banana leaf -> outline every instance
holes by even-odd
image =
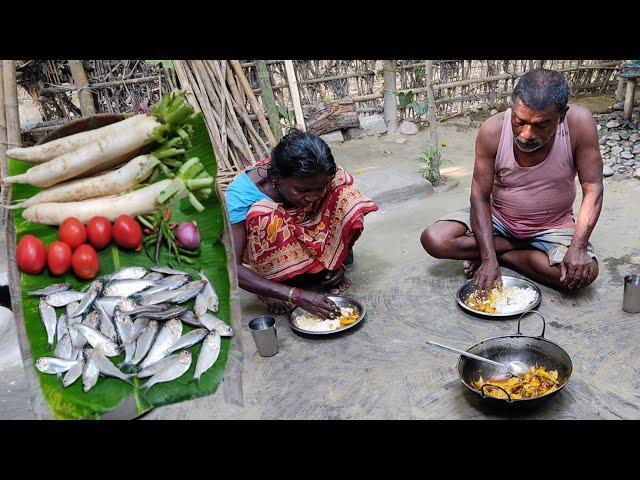
[[[201,343],[191,346],[192,362],[190,369],[178,379],[170,382],[158,384],[146,391],[140,387],[147,379],[133,379],[133,386],[114,378],[100,377],[95,387],[88,392],[84,393],[81,378],[65,389],[57,375],[44,374],[34,369],[38,378],[44,399],[55,419],[100,418],[115,409],[124,402],[134,400],[137,414],[141,414],[155,407],[213,394],[221,383],[228,357],[230,339],[223,337],[219,356],[213,367],[202,376],[198,384],[192,379]],[[220,310],[217,316],[231,325],[230,285],[227,254],[221,239],[225,226],[225,218],[220,198],[217,192],[202,202],[205,211],[198,213],[185,198],[172,206],[172,221],[179,222],[196,220],[201,236],[201,253],[193,267],[171,261],[166,251],[161,258],[160,265],[168,265],[170,260],[174,267],[197,275],[197,271],[202,269],[215,288],[220,300]],[[70,282],[76,290],[86,287],[90,282],[78,280],[72,273],[56,277],[51,275],[46,270],[37,276],[20,273],[20,299],[22,304],[24,328],[33,359],[52,355],[52,351],[48,349],[46,332],[38,311],[38,297],[29,296],[28,292],[66,281]],[[99,275],[109,274],[124,266],[138,266],[151,267],[153,263],[146,253],[121,250],[115,243],[98,252],[101,266]],[[203,117],[200,113],[194,126],[193,147],[187,152],[188,158],[196,156],[202,161],[207,171],[215,177],[217,170],[216,160]],[[57,239],[57,227],[29,223],[22,218],[22,210],[17,210],[12,213],[17,242],[24,234],[31,234],[42,240],[46,245]],[[28,198],[40,189],[26,185],[12,185],[12,199]],[[9,158],[9,170],[11,175],[23,173],[32,165]],[[122,354],[111,359],[117,365],[124,358]],[[193,329],[185,324],[183,334]],[[63,308],[58,308],[57,315],[63,314]],[[193,306],[193,300],[184,305]]]

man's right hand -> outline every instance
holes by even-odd
[[[490,291],[494,284],[500,286],[502,282],[500,266],[497,260],[484,260],[474,275],[474,285],[477,290],[485,292]]]
[[[337,305],[324,295],[310,291],[303,291],[299,298],[297,305],[310,313],[318,315],[324,318],[338,318],[340,315],[340,309]]]

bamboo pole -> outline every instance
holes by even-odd
[[[158,78],[156,74],[151,76],[147,76],[123,80],[116,80],[108,82],[89,82],[89,87],[92,89],[104,89],[117,86],[122,86],[132,84],[156,82]],[[78,87],[74,85],[68,85],[70,86],[52,87],[43,88],[38,92],[42,95],[58,93],[63,93],[71,91],[78,90]]]
[[[397,127],[397,97],[396,82],[397,60],[384,60],[384,118],[389,134],[395,134]]]
[[[180,83],[181,89],[185,91],[187,99],[191,105],[195,108],[197,112],[203,112],[196,97],[194,93],[193,88],[188,79],[185,69],[184,61],[178,60],[171,60],[176,74]]]
[[[264,132],[271,147],[275,147],[278,142],[272,132],[262,110],[262,108],[259,104],[243,71],[238,60],[230,60],[231,65],[247,96],[255,114],[257,115],[260,125]]]
[[[432,148],[435,148],[436,154],[433,159],[434,163],[433,167],[435,183],[439,183],[441,181],[440,170],[440,154],[437,129],[436,108],[434,90],[432,87],[433,62],[427,59],[426,64],[427,91],[428,103],[428,113],[429,121],[430,139]]]
[[[294,108],[297,128],[305,132],[306,130],[303,113],[300,101],[300,95],[293,63],[293,60],[285,60],[285,67],[287,79],[289,84],[289,88]]]
[[[8,170],[6,152],[8,148],[7,141],[6,113],[4,97],[3,63],[0,60],[0,176],[3,178],[8,175]],[[4,197],[5,185],[2,185],[2,190],[3,194],[2,196],[3,204],[5,199]]]
[[[255,64],[258,80],[261,90],[262,101],[269,118],[269,123],[276,140],[280,141],[283,135],[278,108],[274,97],[269,74],[265,60],[256,60]]]
[[[243,98],[239,90],[233,73],[229,64],[227,62],[225,70],[228,85],[234,101],[234,108],[244,122],[250,134],[249,138],[253,145],[256,153],[260,156],[265,154],[269,155],[269,149],[253,126],[253,124],[249,115],[244,106]]]
[[[7,138],[8,144],[14,147],[22,145],[21,138],[17,89],[15,64],[15,60],[3,60],[3,70],[6,117]]]
[[[93,96],[89,88],[89,84],[82,60],[68,60],[68,65],[74,82],[77,88],[81,112],[83,116],[92,116],[96,114]]]

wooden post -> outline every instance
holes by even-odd
[[[246,77],[238,60],[230,60],[230,63],[244,91],[248,98],[254,112],[257,116],[258,121],[268,140],[272,148],[275,147],[278,142],[272,132],[261,107]]]
[[[81,60],[68,60],[68,65],[72,75],[73,80],[77,87],[80,106],[82,116],[92,116],[96,114],[93,96],[89,88],[89,84],[83,64]]]
[[[618,82],[617,87],[615,93],[615,98],[616,102],[622,102],[624,99],[624,80],[626,80],[622,77],[618,77]]]
[[[433,61],[427,59],[426,64],[427,92],[428,100],[428,112],[430,136],[431,146],[436,149],[436,154],[434,158],[434,163],[433,167],[435,175],[434,174],[436,184],[440,183],[441,179],[440,170],[440,154],[437,129],[436,107],[434,91],[432,83]]]
[[[627,78],[627,85],[625,97],[623,116],[626,120],[631,120],[633,112],[634,100],[637,78]]]
[[[306,130],[300,99],[298,85],[292,60],[285,60],[285,68],[291,96],[294,107],[297,128],[305,132]]]
[[[259,82],[263,104],[267,112],[271,129],[276,139],[280,141],[283,135],[277,105],[274,97],[268,69],[265,60],[255,60],[255,66]]]
[[[389,133],[394,134],[397,128],[397,97],[396,82],[397,60],[384,60],[384,119]],[[427,80],[430,81],[429,77]]]

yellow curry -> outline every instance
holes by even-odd
[[[472,386],[479,390],[486,384],[498,386],[506,390],[512,399],[522,399],[542,396],[552,392],[559,388],[558,375],[558,370],[547,371],[545,367],[536,365],[529,370],[523,377],[515,377],[501,378],[497,377],[491,378],[486,381],[480,376],[479,380],[472,382]],[[501,399],[507,399],[506,394],[499,389],[488,386],[484,388],[484,393],[493,397]]]

